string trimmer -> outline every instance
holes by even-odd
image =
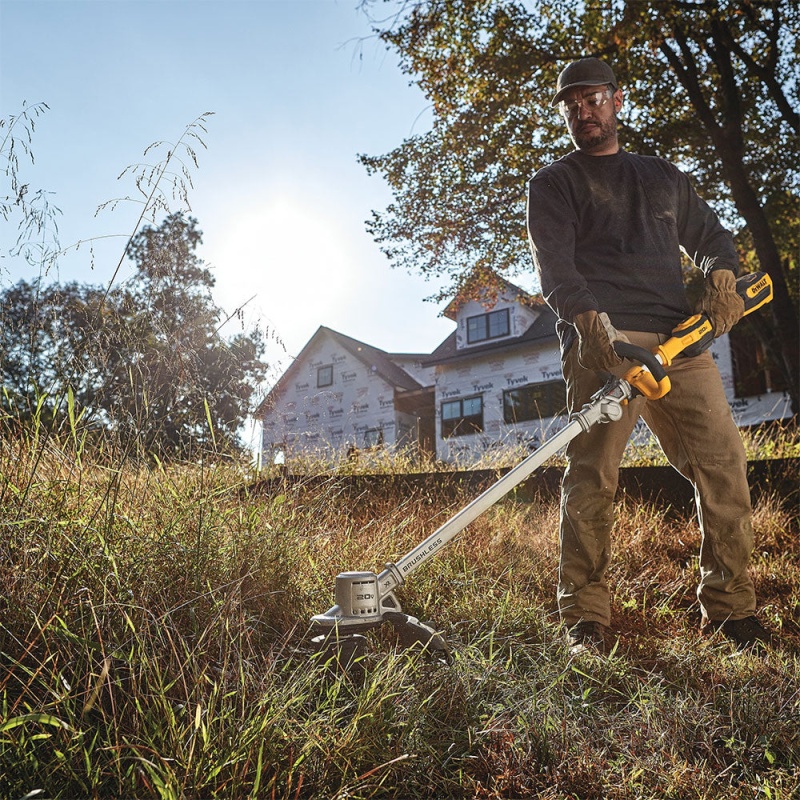
[[[348,661],[361,650],[366,640],[363,633],[388,621],[396,628],[401,644],[406,647],[419,644],[448,658],[449,649],[443,636],[432,627],[403,612],[395,592],[413,572],[442,550],[458,533],[508,493],[574,438],[597,424],[609,423],[621,418],[623,405],[638,395],[643,395],[649,400],[658,400],[670,391],[670,381],[665,369],[678,355],[695,356],[709,348],[714,338],[713,326],[706,314],[693,315],[674,329],[671,338],[651,351],[626,342],[615,341],[614,348],[620,357],[636,362],[622,378],[612,376],[581,410],[571,415],[565,427],[396,562],[387,563],[380,574],[366,571],[343,572],[336,577],[334,606],[324,613],[312,617],[313,644],[320,649],[333,645]],[[772,300],[772,281],[765,272],[745,275],[737,281],[737,289],[745,304],[746,315]]]

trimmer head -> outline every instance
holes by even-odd
[[[344,572],[337,575],[334,595],[335,605],[325,612],[312,617],[312,625],[323,633],[336,629],[343,633],[354,633],[366,631],[379,626],[383,622],[382,605],[378,589],[378,576],[371,572]],[[397,599],[391,594],[395,604]],[[391,599],[388,604],[393,605]]]
[[[373,572],[343,572],[336,577],[335,596],[336,604],[324,613],[312,617],[313,631],[318,635],[312,640],[318,649],[329,648],[333,642],[347,643],[351,640],[363,640],[362,633],[378,627],[386,621],[390,621],[397,631],[402,646],[408,648],[418,645],[427,648],[449,661],[450,650],[444,638],[432,627],[401,611],[399,603],[393,591],[381,596],[379,589],[379,577]]]

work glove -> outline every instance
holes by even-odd
[[[727,332],[742,318],[745,309],[744,300],[737,292],[735,274],[729,269],[719,269],[708,273],[705,278],[704,289],[697,308],[698,313],[705,313],[712,322],[714,339]]]
[[[612,325],[606,313],[592,310],[579,314],[574,318],[573,323],[578,333],[578,361],[584,368],[600,372],[606,372],[621,364],[622,360],[613,349],[613,341],[628,341],[627,337],[617,331]]]

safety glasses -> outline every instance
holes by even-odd
[[[612,96],[612,90],[607,87],[605,89],[592,91],[585,94],[580,98],[576,99],[563,100],[558,103],[558,108],[565,117],[572,117],[576,115],[581,107],[593,110],[605,105]]]

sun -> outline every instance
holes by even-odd
[[[285,192],[240,206],[226,217],[218,232],[205,236],[204,255],[216,278],[215,299],[228,313],[247,302],[247,316],[251,318],[254,313],[263,315],[265,322],[295,355],[317,327],[330,317],[333,310],[352,299],[354,278],[357,266],[348,255],[348,243],[333,214],[328,214],[309,198]]]

